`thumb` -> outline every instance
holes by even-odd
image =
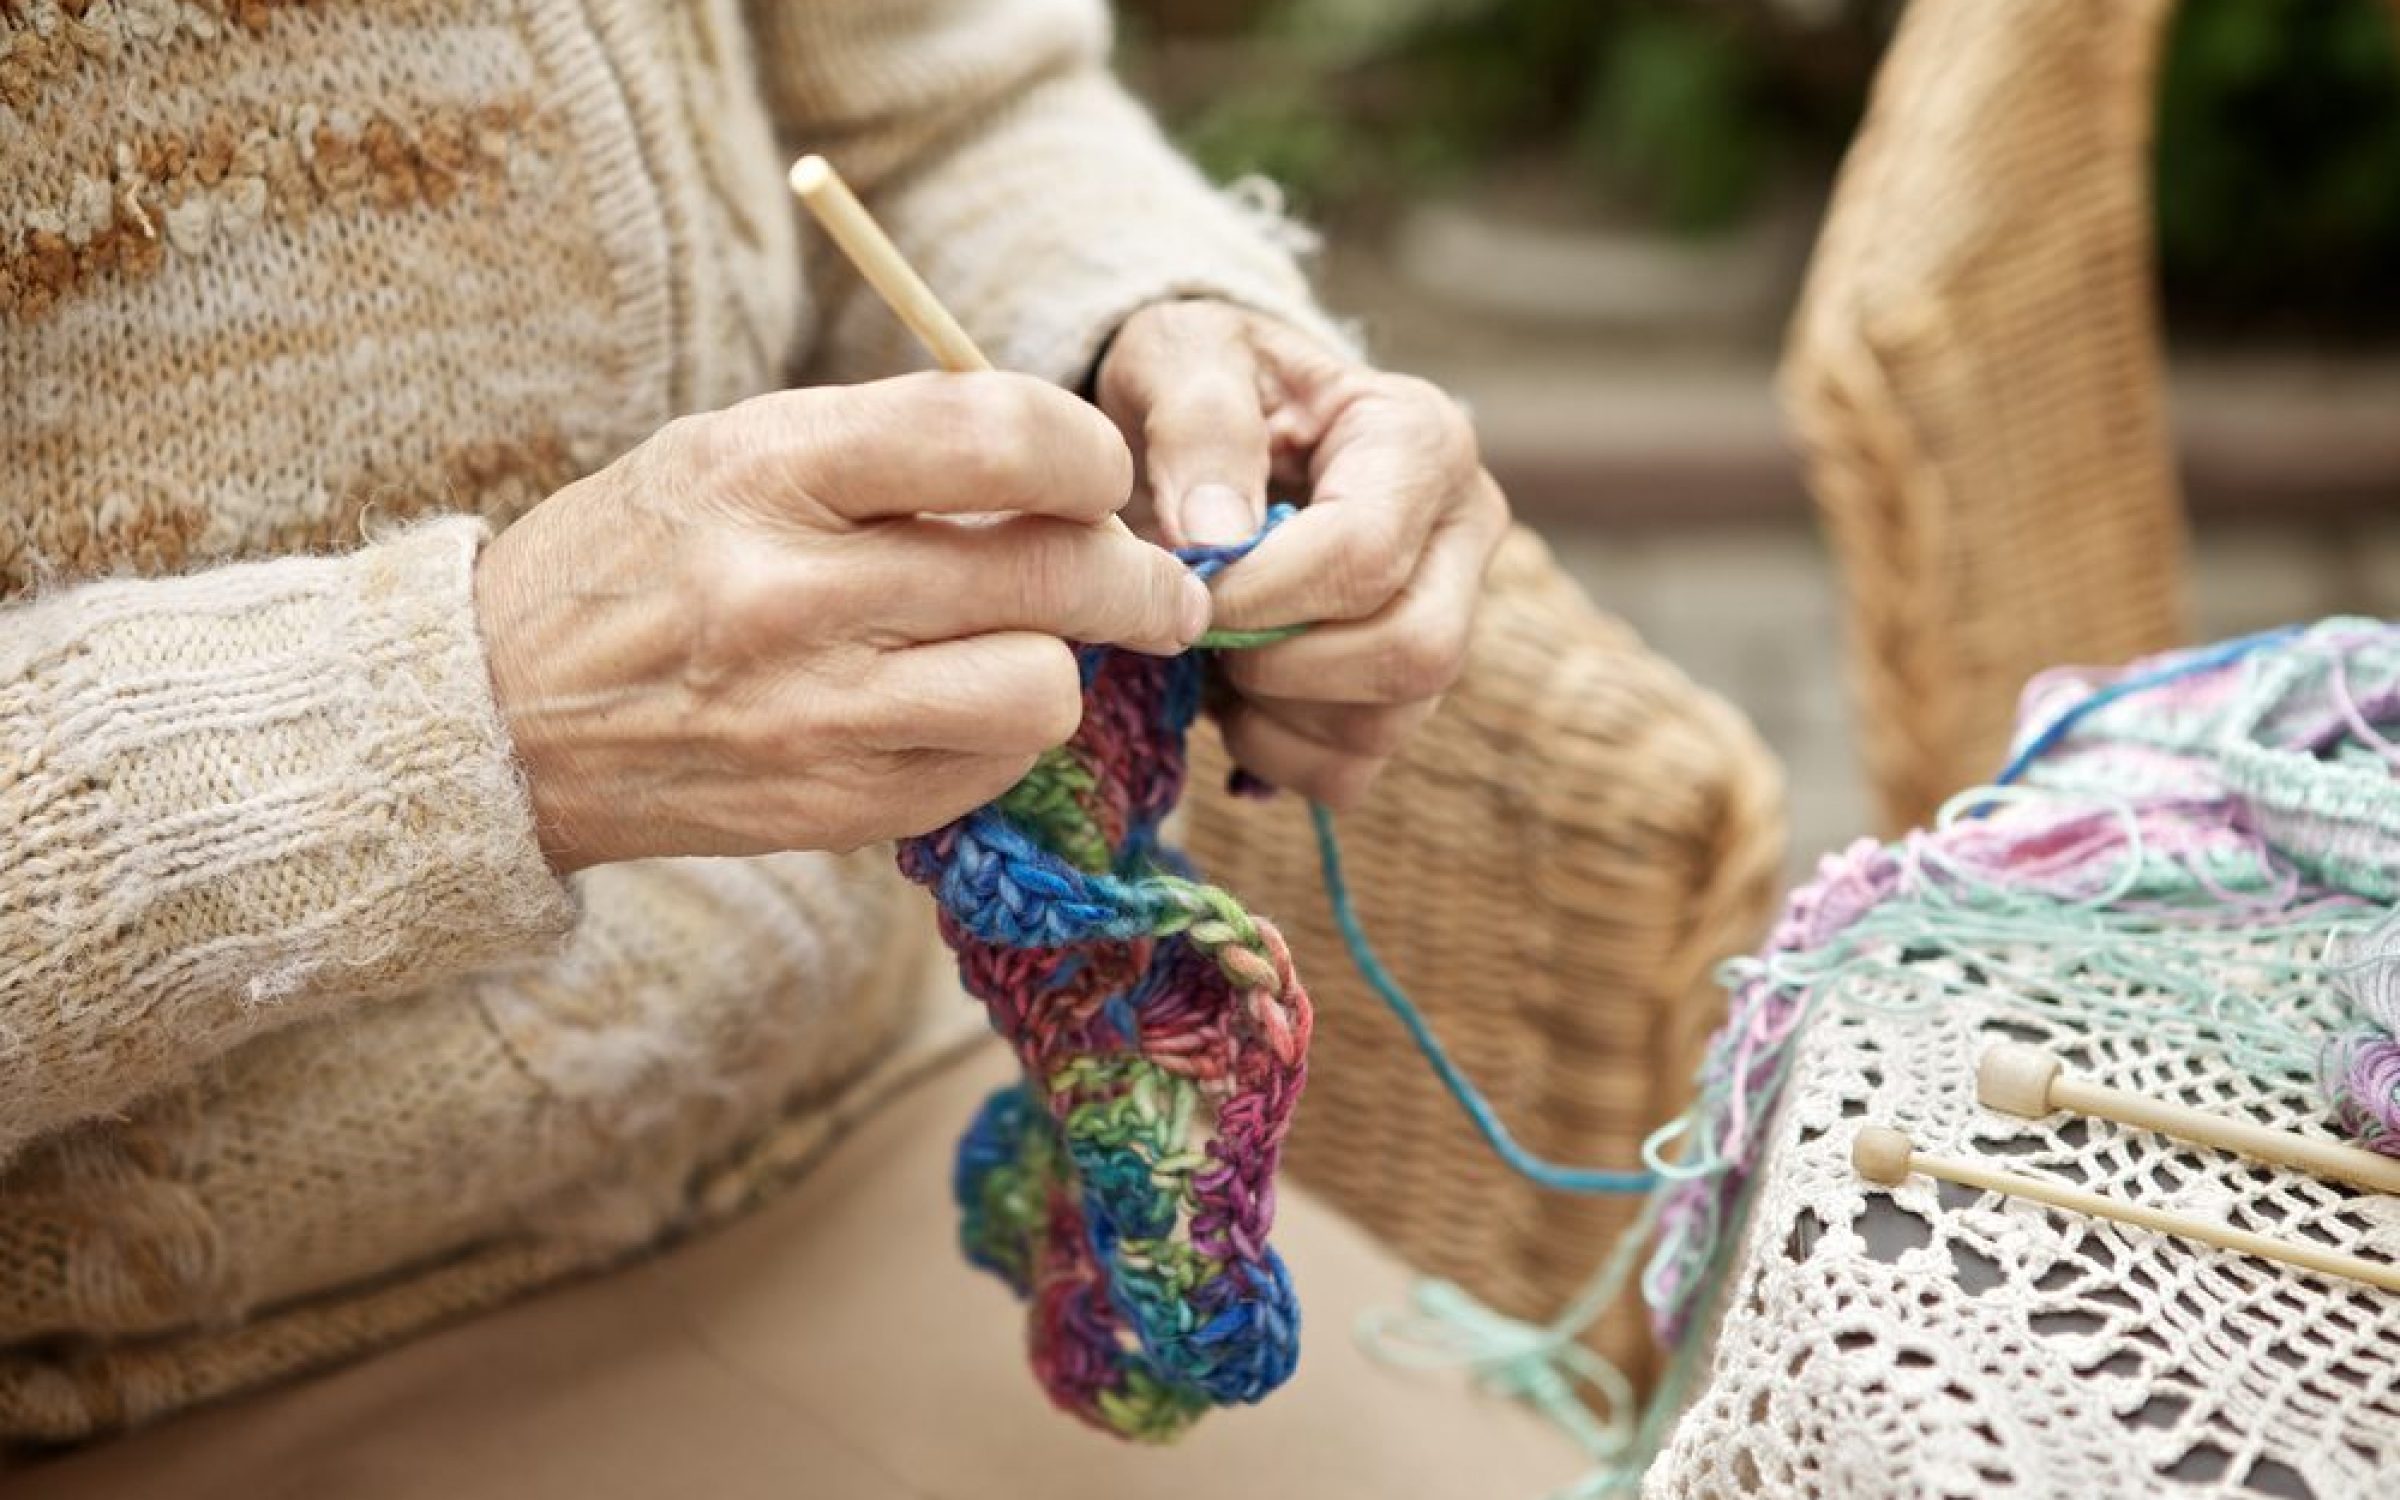
[[[1229,544],[1249,538],[1264,522],[1271,449],[1266,419],[1260,405],[1254,362],[1246,350],[1229,350],[1207,368],[1188,373],[1156,397],[1144,419],[1142,432],[1146,481],[1168,541],[1180,546]]]

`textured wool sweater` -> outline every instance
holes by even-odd
[[[794,217],[780,169],[798,148],[832,155],[998,363],[1072,383],[1128,311],[1170,294],[1216,294],[1310,323],[1305,287],[1257,220],[1206,189],[1106,76],[1107,19],[1093,0],[594,0],[0,0],[0,1063],[0,1442],[73,1439],[337,1357],[731,1210],[809,1149],[906,1050],[930,918],[875,855],[622,864],[562,883],[546,868],[478,639],[469,580],[489,532],[674,418],[788,382],[883,375],[917,362],[904,334]]]

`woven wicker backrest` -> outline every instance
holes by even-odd
[[[2182,638],[2184,522],[2172,467],[2152,266],[2151,151],[2156,66],[2171,0],[1914,0],[1880,70],[1867,118],[1842,169],[1786,353],[1783,394],[1846,585],[1852,685],[1869,770],[1887,832],[1919,823],[1951,792],[1986,778],[2000,765],[2016,694],[2032,671],[2066,661],[2114,661]]]
[[[1687,1102],[1701,1047],[1723,1011],[1712,965],[1756,942],[1776,888],[1784,845],[1780,771],[1745,721],[1594,610],[1531,534],[1517,531],[1495,564],[1465,678],[1340,831],[1357,903],[1373,942],[1453,1053],[1530,1150],[1568,1164],[1634,1166],[1641,1138]],[[1310,1078],[1286,1160],[1300,1177],[1423,1269],[1449,1277],[1513,1316],[1552,1317],[1614,1242],[1636,1204],[1543,1191],[1513,1175],[1483,1144],[1348,959],[1332,922],[1304,809],[1291,797],[1260,803],[1198,794],[1189,799],[1189,844],[1205,869],[1276,920],[1290,941],[1318,1008]],[[1629,1298],[1595,1332],[1595,1343],[1640,1380],[1652,1356],[1638,1304]],[[1225,776],[1224,755],[1206,734],[1196,739],[1195,777],[1204,786]]]

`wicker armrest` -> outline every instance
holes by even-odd
[[[2182,511],[2173,468],[2152,276],[2149,190],[2155,70],[2171,1],[1913,0],[1878,73],[1869,112],[1841,170],[1784,357],[1782,393],[1846,587],[1856,717],[1887,833],[1921,825],[1952,792],[1990,776],[2002,762],[2020,688],[2034,671],[2056,663],[2117,661],[2168,646],[2184,635]]]
[[[1465,679],[1341,831],[1360,916],[1385,960],[1521,1141],[1545,1157],[1579,1164],[1632,1165],[1642,1136],[1683,1106],[1701,1043],[1720,1012],[1707,972],[1716,959],[1749,946],[1763,925],[1784,848],[1779,769],[1746,723],[1590,606],[1533,534],[1515,532],[1495,564]],[[1319,1007],[1311,1077],[1288,1159],[1298,1175],[1423,1269],[1455,1279],[1506,1313],[1547,1316],[1588,1274],[1634,1206],[1537,1190],[1495,1160],[1351,966],[1332,924],[1304,811],[1293,798],[1253,804],[1218,795],[1226,763],[1212,742],[1197,752],[1189,838],[1202,866],[1284,927]],[[1637,1308],[1618,1307],[1598,1332],[1600,1346],[1640,1379],[1651,1359]]]

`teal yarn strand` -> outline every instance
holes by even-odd
[[[1646,1194],[1658,1184],[1654,1172],[1565,1166],[1540,1159],[1517,1142],[1490,1104],[1445,1049],[1420,1010],[1398,984],[1371,945],[1356,912],[1345,875],[1331,810],[1313,802],[1310,807],[1325,890],[1348,955],[1361,976],[1400,1022],[1448,1092],[1493,1152],[1512,1170],[1540,1186],[1569,1193],[1601,1195]]]
[[[1454,1283],[1436,1278],[1418,1282],[1410,1311],[1368,1311],[1355,1328],[1358,1342],[1374,1357],[1398,1369],[1465,1369],[1481,1389],[1528,1405],[1572,1440],[1595,1466],[1593,1473],[1555,1498],[1565,1500],[1615,1493],[1639,1470],[1626,1462],[1641,1451],[1656,1408],[1644,1408],[1630,1380],[1613,1364],[1581,1341],[1590,1323],[1615,1302],[1632,1277],[1639,1254],[1655,1226],[1658,1202],[1654,1197],[1618,1241],[1608,1258],[1561,1314],[1545,1324],[1532,1324],[1496,1313]]]
[[[1324,887],[1348,956],[1359,974],[1402,1025],[1449,1094],[1493,1152],[1511,1170],[1542,1187],[1570,1193],[1593,1195],[1636,1195],[1650,1192],[1660,1180],[1654,1172],[1565,1166],[1543,1160],[1518,1143],[1485,1097],[1449,1054],[1425,1018],[1376,953],[1357,914],[1345,874],[1331,810],[1312,801],[1310,808]],[[1294,625],[1247,631],[1213,631],[1202,637],[1198,646],[1210,650],[1255,649],[1303,634],[1308,626]],[[1294,512],[1290,506],[1276,505],[1253,545]],[[1216,566],[1198,570],[1203,578],[1214,575]]]

